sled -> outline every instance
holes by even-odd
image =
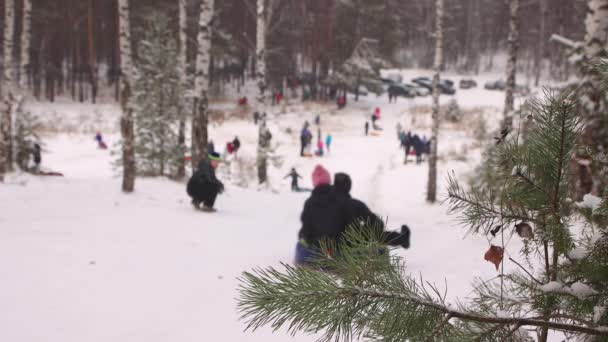
[[[371,130],[370,135],[375,136],[380,136],[381,134],[381,132],[377,131],[372,131]]]
[[[32,174],[39,176],[49,176],[64,177],[64,175],[62,173],[54,171],[39,171]]]
[[[314,156],[310,153],[305,153],[304,152],[303,157],[307,157],[310,158]]]

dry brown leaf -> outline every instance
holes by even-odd
[[[500,263],[502,262],[503,258],[504,251],[502,247],[491,245],[491,246],[484,256],[484,259],[492,263],[496,266],[496,270],[498,270]]]

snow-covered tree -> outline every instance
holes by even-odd
[[[295,268],[286,264],[284,270],[269,268],[244,273],[241,279],[239,309],[250,330],[268,325],[276,329],[286,327],[292,332],[322,334],[321,340],[348,340],[355,338],[383,341],[546,341],[551,332],[564,332],[580,341],[607,341],[608,334],[608,196],[602,199],[589,195],[582,202],[574,203],[569,199],[568,184],[573,181],[568,171],[569,159],[575,149],[580,126],[572,93],[551,95],[531,106],[530,118],[533,122],[527,140],[523,141],[514,134],[504,138],[499,145],[495,170],[500,176],[502,193],[498,194],[488,191],[467,191],[451,176],[448,194],[450,211],[459,216],[469,233],[486,236],[491,246],[483,257],[495,265],[499,276],[489,280],[478,280],[467,304],[447,302],[445,290],[424,281],[421,276],[407,274],[402,258],[382,253],[381,237],[363,229],[349,230],[337,244],[327,242],[321,244],[315,266]],[[504,274],[505,254],[516,267],[512,273]],[[509,243],[516,240],[524,240],[521,249]],[[583,232],[572,228],[582,222]]]
[[[199,22],[199,28],[197,40],[198,44],[196,58],[195,83],[192,123],[192,169],[196,169],[200,160],[207,158],[208,131],[209,89],[209,68],[211,56],[211,23],[214,13],[214,0],[203,0],[200,5]]]
[[[443,30],[444,8],[444,4],[443,0],[436,0],[436,28],[435,33],[436,43],[434,65],[435,72],[433,78],[433,92],[432,97],[433,101],[432,112],[432,128],[430,141],[431,145],[431,149],[429,157],[429,170],[427,188],[427,201],[433,204],[436,200],[437,186],[437,170],[438,140],[440,121],[441,121],[439,100],[440,94],[440,74],[443,61]]]
[[[608,12],[608,0],[589,0],[587,14],[585,21],[586,32],[583,47],[583,51],[580,62],[583,78],[581,82],[580,96],[581,108],[585,123],[585,130],[582,138],[585,144],[596,153],[608,154],[608,116],[606,112],[608,108],[608,98],[603,94],[606,84],[606,79],[602,76],[601,69],[608,70]],[[601,193],[608,184],[608,161],[601,162],[597,160],[591,164],[592,171],[591,180],[584,173],[580,173],[579,192],[579,197],[588,192]],[[579,162],[584,163],[591,159],[583,153],[578,153]],[[590,65],[597,65],[603,60],[603,68],[588,67]]]
[[[4,32],[3,61],[4,73],[2,91],[2,105],[0,123],[0,181],[3,181],[5,172],[12,170],[13,155],[12,134],[12,113],[14,109],[15,96],[14,89],[14,72],[12,56],[13,51],[14,21],[14,0],[5,0],[5,9]]]
[[[342,87],[355,93],[357,99],[360,87],[364,86],[370,91],[378,94],[382,92],[382,85],[379,80],[380,76],[380,70],[392,66],[380,54],[377,40],[367,38],[363,38],[359,42],[349,58],[326,78],[325,83],[337,87]]]
[[[267,27],[266,20],[265,5],[264,0],[257,0],[256,49],[256,79],[258,87],[258,93],[256,97],[256,106],[255,110],[260,113],[261,119],[258,132],[257,160],[258,178],[259,184],[263,184],[267,183],[267,164],[270,135],[266,123],[267,117],[265,99],[265,92],[267,87],[266,80],[266,31]]]
[[[155,14],[147,18],[144,39],[138,43],[138,49],[139,61],[134,86],[134,98],[137,105],[136,116],[136,134],[137,138],[135,148],[138,174],[148,176],[173,176],[177,173],[180,161],[183,161],[184,152],[178,141],[180,97],[178,50],[176,41],[171,31],[168,18],[163,15]]]
[[[31,0],[23,0],[22,17],[22,26],[21,49],[21,61],[20,82],[20,86],[22,90],[27,89],[30,64],[30,60],[31,32],[31,22],[32,4]]]
[[[189,107],[189,98],[186,93],[187,93],[189,88],[188,84],[187,69],[187,43],[188,39],[187,32],[187,24],[188,20],[187,11],[187,0],[179,0],[179,46],[178,63],[179,77],[180,93],[178,97],[180,100],[179,112],[178,143],[183,155],[186,150],[186,138],[185,134],[186,126],[186,119]],[[185,160],[181,158],[178,162],[176,176],[179,180],[185,176]]]
[[[129,0],[118,0],[118,7],[119,40],[121,69],[120,92],[120,104],[122,112],[121,120],[122,150],[122,166],[123,170],[122,189],[126,194],[134,191],[136,171],[135,150],[134,122],[133,85],[133,65],[132,56],[130,15],[129,4]]]
[[[508,55],[506,75],[507,80],[506,82],[504,111],[503,116],[503,124],[509,126],[510,119],[514,110],[514,96],[516,88],[517,56],[519,45],[519,0],[509,0],[509,25],[508,48]]]
[[[16,115],[15,122],[15,136],[14,141],[15,143],[16,163],[19,168],[24,171],[30,170],[32,158],[33,157],[34,145],[37,143],[41,145],[40,138],[37,131],[42,127],[38,117],[23,108],[24,101],[21,101],[15,111]]]
[[[574,197],[580,200],[584,194],[591,192],[602,194],[608,184],[608,163],[605,158],[593,158],[586,152],[590,149],[594,155],[605,155],[608,151],[608,117],[605,112],[608,107],[608,99],[603,92],[606,80],[605,76],[608,69],[608,63],[606,59],[608,55],[608,0],[588,0],[585,22],[585,34],[584,41],[578,42],[556,34],[552,35],[551,39],[571,49],[570,61],[576,63],[582,77],[577,88],[578,94],[577,100],[580,107],[580,113],[584,120],[584,131],[581,137],[584,147],[577,151],[574,160],[573,172],[577,174],[578,182],[573,185]]]

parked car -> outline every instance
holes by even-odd
[[[404,83],[403,85],[409,88],[411,93],[413,93],[417,96],[426,96],[430,94],[430,90],[424,87],[420,86],[416,84],[410,83]]]
[[[400,96],[401,97],[412,98],[416,96],[416,93],[414,88],[403,84],[393,84],[389,86],[388,91],[398,97]]]
[[[441,94],[448,95],[453,95],[457,91],[453,87],[453,82],[449,80],[441,80],[439,86]],[[431,93],[433,89],[432,80],[427,77],[420,77],[418,78],[412,79],[412,82],[416,84],[429,90]]]
[[[459,83],[459,88],[462,89],[469,89],[477,87],[477,84],[475,80],[471,79],[461,79]]]
[[[485,83],[484,88],[488,90],[505,90],[506,86],[506,82],[503,80],[496,80],[494,81],[489,81]]]

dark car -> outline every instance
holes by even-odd
[[[477,87],[477,82],[472,79],[461,79],[459,83],[459,88],[462,89],[469,89]]]
[[[402,84],[393,84],[388,87],[388,92],[394,95],[395,96],[399,96],[408,98],[412,98],[416,96],[416,94],[415,89],[409,87]]]
[[[441,94],[449,95],[453,95],[456,91],[453,87],[453,82],[449,80],[441,80],[439,86]],[[412,82],[420,86],[429,89],[432,93],[433,87],[432,82],[429,78],[425,77],[421,77],[413,79],[412,78]]]
[[[495,81],[489,81],[485,83],[484,88],[488,90],[505,90],[506,88],[506,82],[503,80],[497,80]]]

